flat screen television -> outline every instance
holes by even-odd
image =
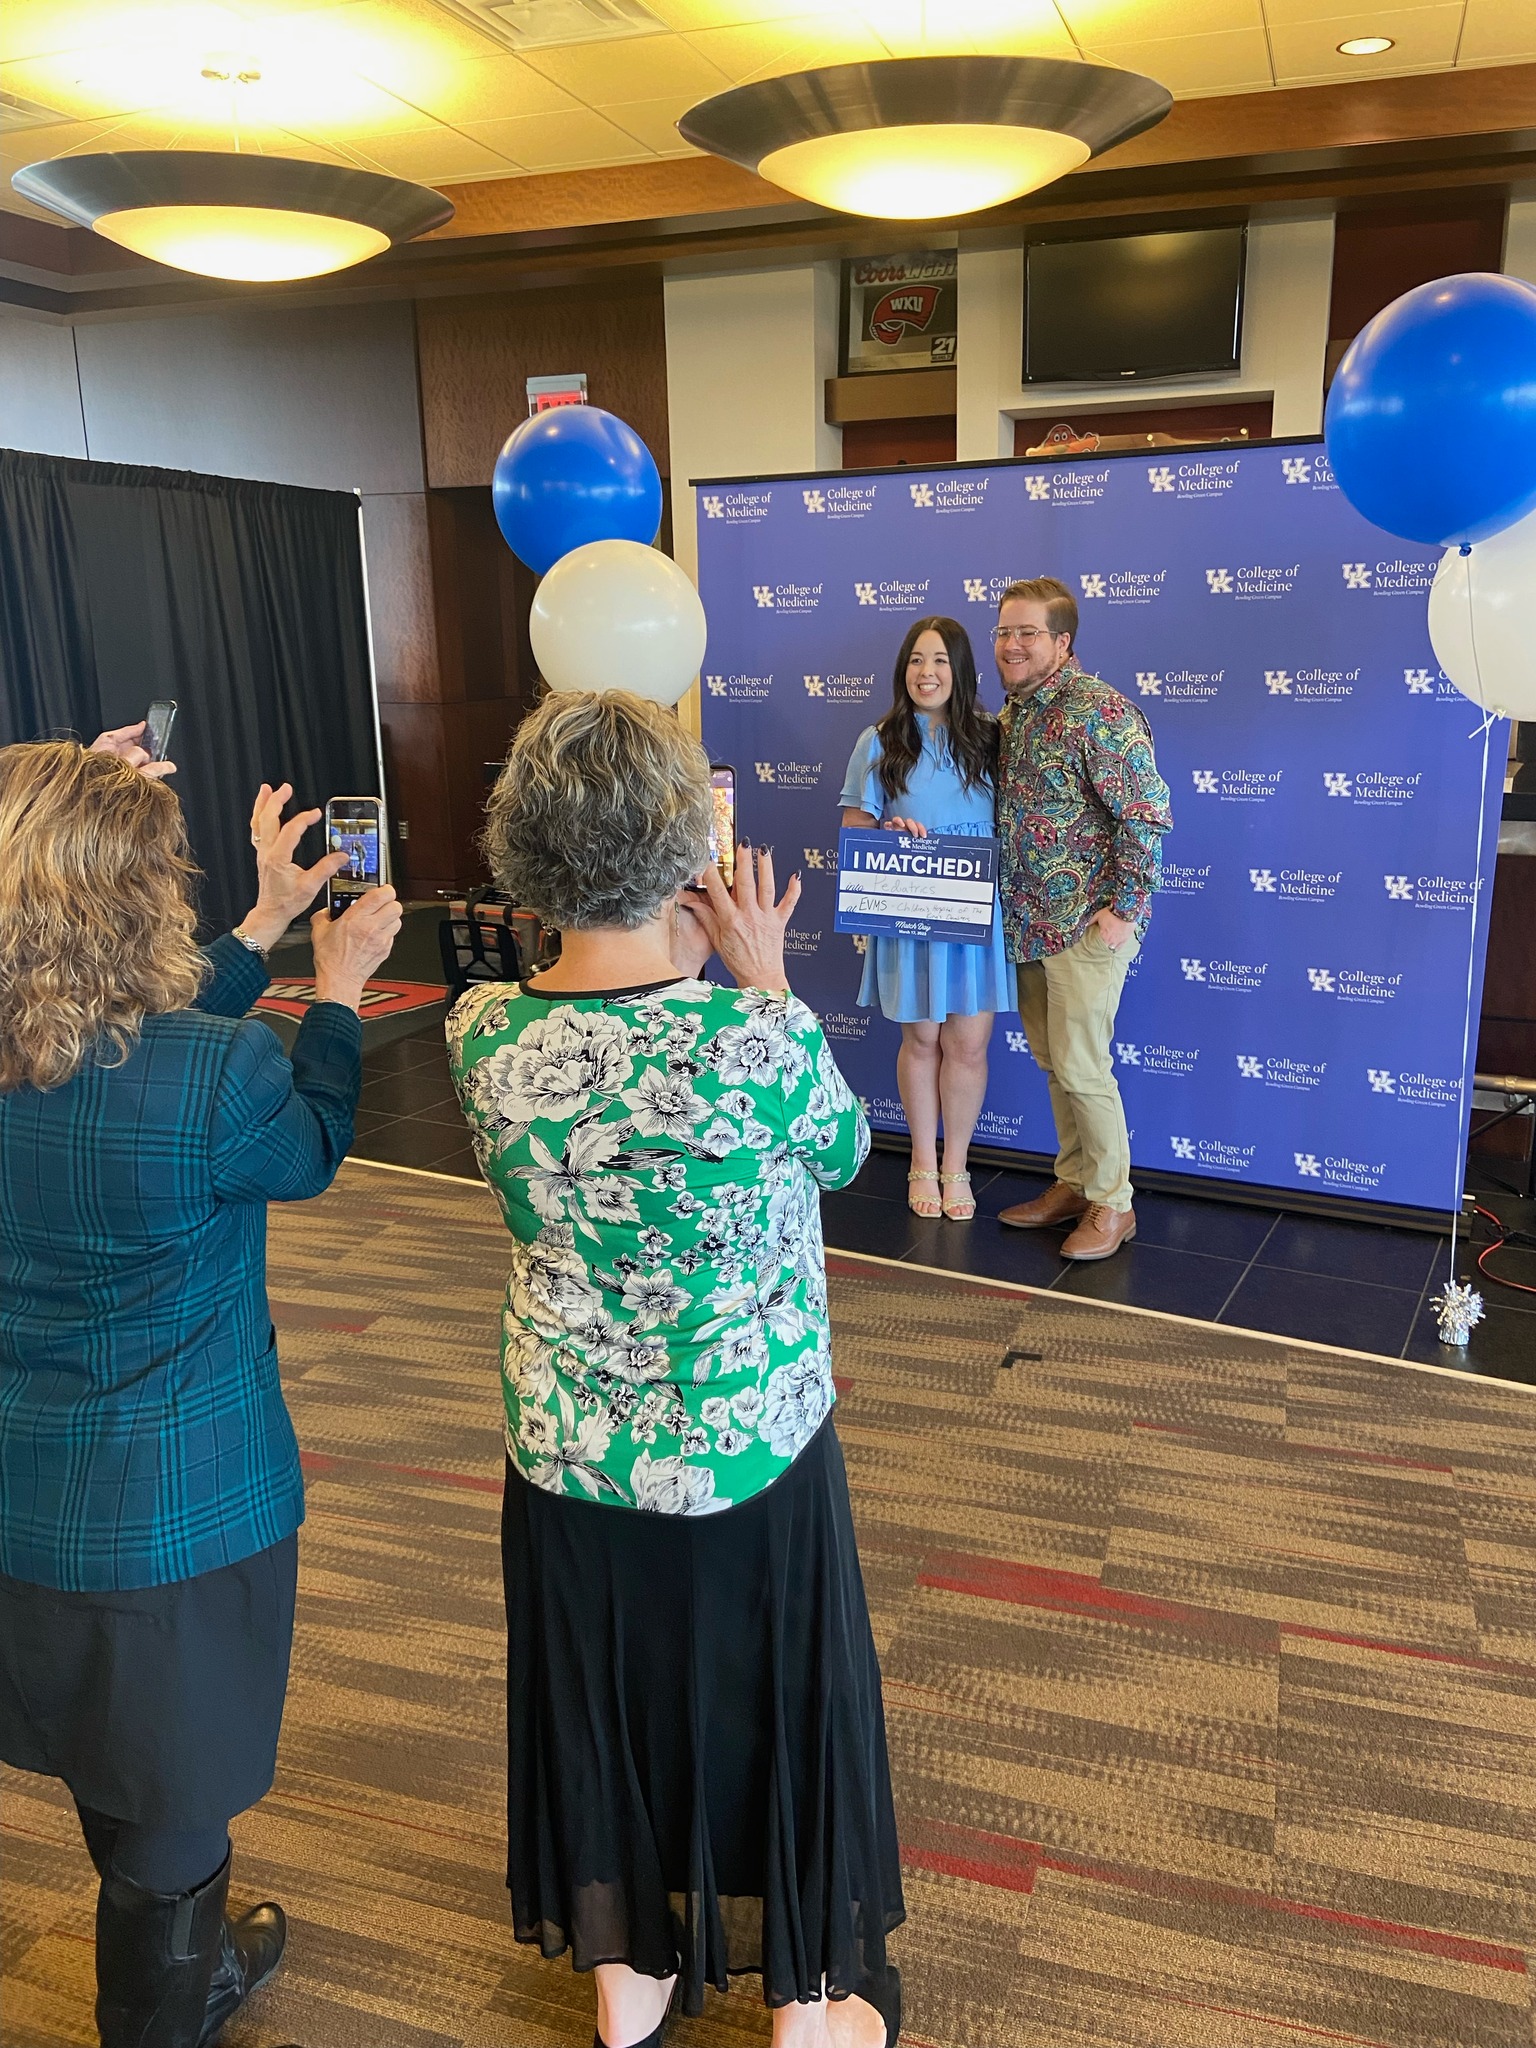
[[[1246,227],[1237,225],[1148,234],[1031,242],[1026,250],[1024,381],[1029,382],[1100,382],[1234,372],[1240,362]]]

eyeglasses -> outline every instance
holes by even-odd
[[[994,631],[994,640],[998,643],[1016,642],[1027,647],[1041,637],[1052,638],[1049,629],[1035,626],[1017,626],[1007,627],[999,625]]]

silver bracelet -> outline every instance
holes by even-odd
[[[232,930],[231,935],[242,947],[259,958],[266,965],[269,961],[269,950],[237,926]]]

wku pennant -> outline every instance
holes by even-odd
[[[940,295],[939,287],[931,284],[913,284],[890,290],[879,300],[870,315],[870,330],[873,337],[885,345],[896,345],[907,332],[920,333],[926,330],[934,317]]]

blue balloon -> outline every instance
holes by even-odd
[[[495,516],[506,543],[529,568],[542,575],[567,553],[589,543],[606,540],[654,541],[662,519],[662,487],[656,463],[642,440],[626,422],[599,408],[581,403],[550,408],[522,423],[505,442],[495,465],[492,488]]]
[[[1476,272],[1430,282],[1403,295],[1368,322],[1344,357],[1328,397],[1324,437],[1344,496],[1371,522],[1397,536],[1423,543],[1446,545],[1485,540],[1536,509],[1536,289],[1514,277]]]

